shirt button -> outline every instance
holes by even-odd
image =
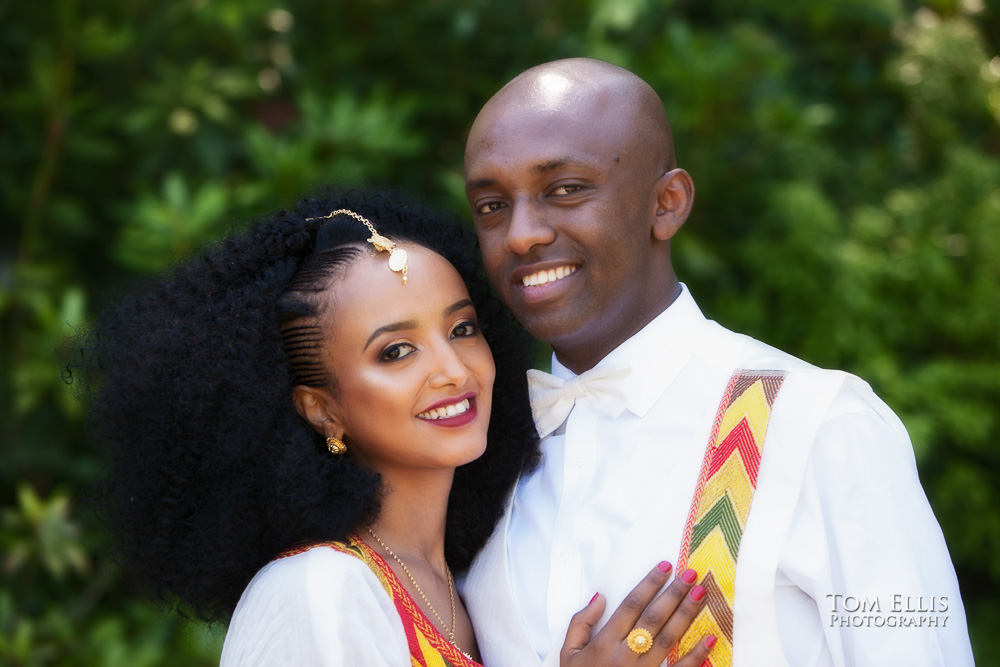
[[[577,467],[583,467],[584,463],[584,457],[579,455],[575,457],[575,462]]]
[[[566,562],[569,558],[569,552],[565,549],[563,549],[558,552],[558,559],[562,562]]]

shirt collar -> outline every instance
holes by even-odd
[[[643,418],[699,348],[709,322],[704,316],[685,285],[681,282],[681,293],[668,307],[639,331],[616,348],[596,365],[623,365],[631,368],[631,374],[622,380],[627,384],[627,409]],[[551,369],[552,374],[564,380],[574,379],[577,375],[561,364],[553,353]]]

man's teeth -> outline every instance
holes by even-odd
[[[522,278],[522,282],[524,286],[531,286],[542,285],[565,277],[575,272],[578,268],[574,266],[561,266],[554,269],[544,270],[535,273]]]
[[[470,407],[470,400],[466,399],[458,403],[434,409],[419,414],[418,417],[425,419],[433,420],[442,419],[455,416],[466,412]]]

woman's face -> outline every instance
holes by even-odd
[[[387,267],[387,253],[366,253],[350,265],[327,294],[330,301],[324,315],[324,352],[329,370],[336,379],[336,390],[328,397],[334,421],[348,439],[349,455],[382,474],[401,468],[453,468],[478,458],[485,451],[495,369],[491,352],[480,330],[469,295],[457,271],[445,258],[419,245],[402,243],[408,254],[408,283]]]

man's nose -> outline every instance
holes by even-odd
[[[511,217],[507,232],[506,245],[513,253],[523,255],[530,253],[534,247],[551,243],[555,238],[554,228],[550,225],[544,209],[537,203],[526,198],[522,200],[515,200],[512,204]]]

